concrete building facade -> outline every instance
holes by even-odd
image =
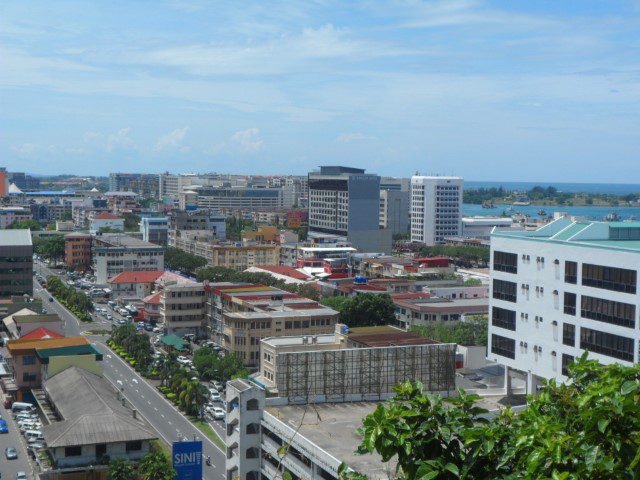
[[[463,192],[463,179],[459,177],[419,176],[412,176],[411,181],[411,241],[429,246],[444,243],[447,237],[461,237],[461,227]]]
[[[31,232],[27,229],[18,229],[16,230],[0,230],[0,298],[5,298],[16,295],[33,295],[33,248]]]

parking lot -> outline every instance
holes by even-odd
[[[0,393],[0,415],[7,425],[7,433],[0,433],[0,472],[3,480],[8,479],[16,479],[18,472],[24,472],[29,480],[35,479],[32,461],[29,458],[27,451],[27,443],[21,432],[10,409],[4,407],[4,398]],[[7,458],[7,448],[14,448],[18,457],[14,459]]]

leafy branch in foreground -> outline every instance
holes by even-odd
[[[553,380],[546,384],[538,396],[529,396],[529,405],[517,414],[508,409],[494,416],[475,405],[479,397],[460,391],[459,397],[447,399],[424,392],[421,383],[406,383],[396,388],[396,395],[364,419],[362,430],[363,438],[358,453],[378,453],[384,462],[397,462],[399,478],[410,480],[448,479],[504,479],[603,480],[640,478],[640,366],[602,365],[588,358],[586,353],[570,367],[569,384],[558,384]],[[343,478],[362,480],[366,478],[343,465],[340,470]]]

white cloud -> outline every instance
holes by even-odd
[[[374,139],[375,137],[370,136],[360,132],[354,132],[352,133],[344,133],[339,135],[336,140],[339,142],[344,143],[363,140]]]
[[[230,140],[235,144],[243,151],[248,153],[260,151],[264,145],[264,141],[259,136],[260,130],[257,128],[249,128],[249,129],[237,132],[232,135]]]
[[[38,146],[32,143],[25,143],[18,146],[13,146],[9,149],[16,154],[23,157],[28,157],[32,155],[37,152]]]
[[[185,126],[174,130],[165,135],[160,137],[155,147],[155,151],[172,150],[176,150],[184,153],[189,152],[191,148],[182,144],[189,130],[189,126]]]
[[[117,149],[132,149],[135,145],[133,141],[130,137],[131,129],[130,127],[126,127],[121,129],[117,132],[108,136],[106,144],[106,150],[110,152]]]

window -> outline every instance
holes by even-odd
[[[516,330],[516,322],[515,320],[516,312],[514,311],[500,308],[493,306],[492,309],[492,325],[514,331]]]
[[[517,299],[517,284],[512,282],[495,279],[493,281],[493,298],[507,301],[516,303]]]
[[[564,323],[563,326],[563,344],[565,345],[575,347],[575,325]]]
[[[126,452],[130,452],[143,450],[142,449],[142,442],[140,441],[133,441],[129,442],[126,442]]]
[[[246,450],[246,454],[245,455],[247,459],[251,459],[258,458],[259,454],[259,449],[255,447],[251,447]]]
[[[583,327],[580,333],[580,348],[622,360],[633,362],[634,356],[634,352],[633,339],[609,333],[607,333]]]
[[[561,370],[562,374],[566,376],[569,374],[568,367],[570,364],[574,362],[574,356],[566,354],[562,354],[562,363]]]
[[[498,271],[509,273],[517,273],[517,262],[518,258],[516,254],[499,251],[494,251],[493,270]]]
[[[247,410],[251,411],[252,410],[258,410],[259,406],[259,403],[257,399],[249,399],[247,402]]]
[[[36,373],[23,372],[23,382],[35,382],[36,380]]]
[[[107,449],[107,448],[106,444],[96,444],[95,447],[95,452],[96,458],[99,458],[105,455],[106,455]]]
[[[505,337],[493,334],[492,333],[491,342],[491,352],[508,358],[515,359],[515,340]]]
[[[65,447],[65,457],[80,456],[81,456],[82,452],[81,446],[73,446],[71,447]]]
[[[564,313],[570,315],[576,315],[576,294],[568,292],[564,292]]]
[[[631,270],[620,268],[602,266],[590,264],[583,264],[582,269],[582,284],[586,286],[627,293],[635,294],[636,290],[637,274],[635,270]]]
[[[25,365],[35,365],[36,363],[36,357],[33,355],[24,355],[22,358],[22,364]]]
[[[601,299],[583,295],[581,298],[581,317],[587,318],[611,324],[618,325],[630,328],[635,328],[635,305],[608,300]]]
[[[577,262],[569,261],[565,261],[565,283],[577,284]]]
[[[257,423],[251,423],[247,425],[246,430],[246,434],[256,434],[260,432],[260,425]]]

